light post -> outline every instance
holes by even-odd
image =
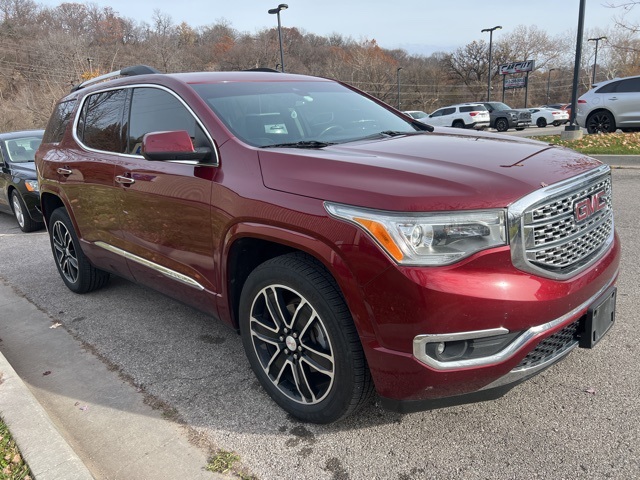
[[[549,104],[550,100],[550,82],[551,72],[557,69],[553,68],[550,68],[548,72],[547,91],[547,104]]]
[[[268,10],[268,14],[277,14],[278,28],[279,45],[280,53],[280,57],[281,63],[280,61],[281,71],[284,72],[285,70],[284,66],[283,47],[282,41],[281,26],[280,11],[288,8],[288,4],[279,4],[276,8]]]
[[[490,33],[489,52],[488,80],[487,93],[487,102],[490,101],[491,80],[492,68],[492,39],[493,31],[498,29],[502,29],[502,26],[494,26],[494,27],[481,30],[481,33],[488,32]]]
[[[595,53],[593,69],[592,78],[592,86],[595,82],[596,74],[597,59],[598,49],[598,45],[599,41],[607,39],[606,35],[596,38],[589,38],[588,41],[595,41]]]
[[[575,54],[571,101],[571,111],[569,124],[565,126],[565,130],[561,132],[561,139],[566,140],[576,140],[582,138],[582,131],[576,123],[577,97],[580,69],[580,64],[582,52],[582,45],[584,28],[585,6],[586,0],[580,0],[579,4],[578,25]]]
[[[402,69],[402,67],[398,67],[397,70],[397,107],[399,111],[400,109],[400,72]]]

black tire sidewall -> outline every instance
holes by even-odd
[[[108,281],[109,274],[96,269],[85,256],[82,250],[79,239],[76,233],[72,222],[65,208],[62,207],[55,210],[51,215],[49,222],[49,232],[50,242],[55,264],[62,279],[67,287],[72,291],[76,293],[86,293],[101,287]],[[56,222],[61,222],[70,234],[78,263],[78,276],[75,282],[68,281],[63,272],[56,255],[53,238]]]
[[[294,268],[288,267],[279,262],[268,261],[258,267],[251,273],[244,286],[241,296],[239,315],[239,323],[243,345],[250,364],[260,383],[278,405],[294,416],[302,420],[315,423],[331,423],[349,414],[356,383],[353,366],[357,361],[352,354],[350,342],[341,325],[345,321],[344,312],[348,312],[345,305],[343,312],[335,312],[333,307],[326,299],[318,287],[327,288],[326,284],[311,283],[304,274]],[[317,404],[311,405],[304,405],[291,400],[279,391],[264,371],[255,353],[250,333],[249,321],[254,301],[259,292],[268,285],[281,285],[295,291],[306,299],[318,313],[330,339],[335,367],[334,383],[327,397]]]

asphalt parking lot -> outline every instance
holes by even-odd
[[[75,295],[66,288],[56,272],[45,232],[22,234],[11,216],[0,214],[0,278],[90,348],[104,362],[123,373],[134,388],[147,392],[211,444],[238,453],[245,468],[260,479],[284,478],[349,479],[503,478],[513,479],[638,478],[640,471],[640,373],[640,332],[637,327],[640,316],[640,303],[634,292],[640,283],[640,226],[638,222],[640,169],[613,169],[613,180],[616,226],[623,243],[623,260],[620,274],[616,325],[593,351],[576,349],[568,358],[496,401],[404,415],[389,413],[374,404],[345,421],[331,426],[305,425],[289,417],[268,398],[255,379],[244,356],[239,336],[208,316],[149,290],[114,277],[108,287],[88,295]],[[0,311],[0,330],[8,319]]]

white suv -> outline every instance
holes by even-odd
[[[441,108],[435,111],[426,118],[421,118],[420,121],[434,126],[448,126],[458,128],[473,128],[478,130],[488,128],[490,124],[490,114],[484,105],[478,104],[460,104]]]
[[[588,133],[607,133],[614,132],[619,128],[624,132],[640,130],[640,75],[631,77],[618,78],[597,84],[579,98],[577,104],[576,119],[579,125],[587,129]]]

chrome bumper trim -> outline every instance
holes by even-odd
[[[113,253],[117,254],[127,259],[143,265],[156,271],[169,278],[180,282],[191,287],[203,291],[205,287],[195,280],[187,276],[151,261],[145,259],[136,255],[114,246],[100,241],[97,241],[95,245]]]
[[[444,334],[425,334],[414,337],[413,344],[413,354],[416,359],[434,369],[439,370],[451,370],[465,368],[482,367],[497,364],[505,361],[517,354],[521,348],[533,338],[553,329],[575,317],[587,308],[613,284],[618,272],[618,270],[611,280],[590,298],[564,315],[544,324],[532,327],[525,331],[510,344],[502,350],[492,355],[480,358],[442,362],[426,355],[426,344],[480,338],[508,333],[509,331],[505,328]]]

